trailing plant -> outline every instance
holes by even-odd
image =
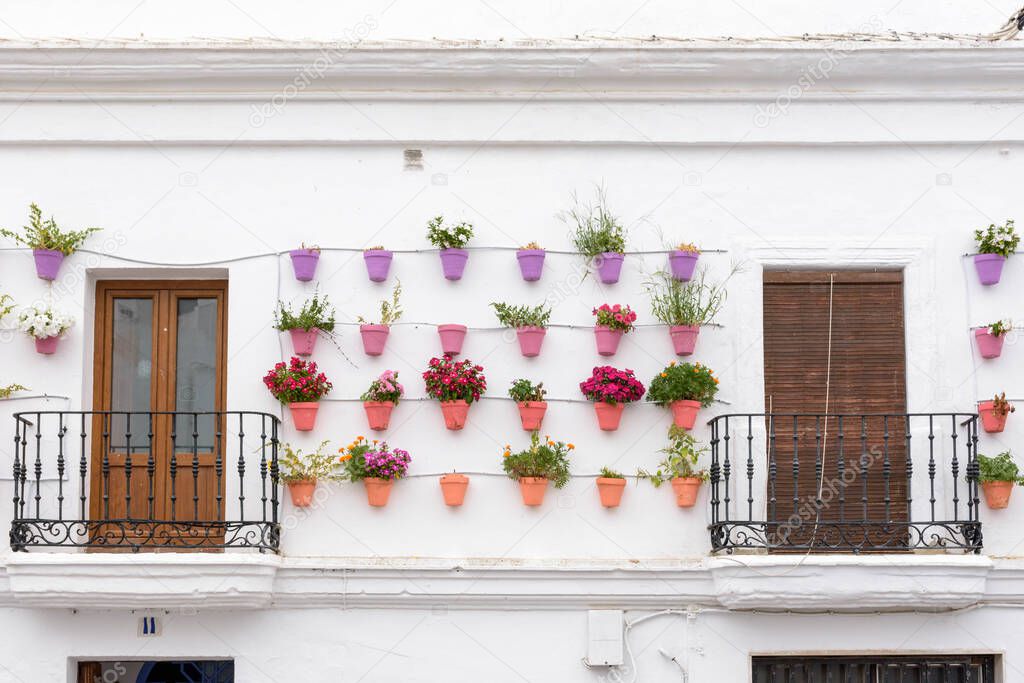
[[[463,248],[473,236],[473,225],[467,222],[462,222],[450,227],[444,226],[444,217],[440,215],[428,221],[428,228],[427,237],[429,242],[439,249]]]
[[[599,476],[603,478],[620,479],[625,479],[625,476],[621,473],[617,471],[607,467],[602,467],[599,472]]]
[[[559,215],[559,218],[571,226],[570,237],[577,251],[589,260],[604,253],[624,253],[626,245],[626,230],[608,209],[605,189],[599,185],[596,189],[596,200],[592,203],[582,203],[576,194],[572,195],[573,207]]]
[[[494,308],[498,321],[503,325],[510,328],[533,327],[546,328],[551,314],[551,309],[543,305],[531,306],[514,306],[504,303],[493,303],[489,304]]]
[[[396,480],[406,476],[411,459],[409,453],[402,449],[390,449],[387,443],[376,440],[370,441],[359,435],[348,447],[339,450],[342,454],[339,459],[344,471],[343,478],[353,482],[357,482],[368,478],[376,478],[388,480]]]
[[[0,399],[8,399],[15,393],[28,390],[28,388],[19,384],[15,383],[0,388]]]
[[[669,445],[658,452],[665,453],[665,458],[658,463],[656,470],[652,473],[642,469],[637,469],[637,478],[649,480],[655,487],[659,487],[664,483],[675,478],[698,478],[705,482],[708,478],[708,473],[705,469],[696,470],[700,455],[707,452],[708,448],[700,446],[696,439],[684,429],[674,425],[668,429]]]
[[[429,362],[429,369],[422,374],[427,394],[431,397],[443,402],[459,400],[464,400],[468,403],[479,400],[487,387],[482,365],[475,365],[468,359],[456,362],[450,354],[446,354],[441,358],[432,358]]]
[[[1019,243],[1020,238],[1015,231],[1014,222],[1011,218],[1005,224],[1000,226],[992,224],[986,229],[979,229],[975,231],[975,236],[978,252],[982,254],[996,254],[1007,258],[1014,253]]]
[[[285,443],[281,444],[282,454],[279,460],[280,466],[280,479],[285,483],[309,481],[337,481],[342,478],[337,471],[338,467],[338,462],[334,455],[324,451],[329,441],[323,440],[311,454],[304,455],[301,449],[293,449],[290,444]]]
[[[503,468],[508,477],[517,481],[526,477],[531,477],[548,479],[557,488],[562,488],[568,483],[570,476],[569,454],[575,447],[572,443],[556,442],[546,436],[544,442],[541,442],[538,432],[533,432],[531,436],[531,444],[529,448],[513,454],[510,446],[506,445],[503,455]]]
[[[1012,322],[1000,320],[986,326],[990,335],[997,337],[1004,335],[1012,329]]]
[[[530,380],[521,378],[513,381],[507,394],[515,401],[519,403],[528,402],[542,402],[547,392],[543,387],[543,382],[533,384]]]
[[[283,404],[305,402],[315,402],[320,400],[334,387],[323,372],[319,372],[316,363],[312,361],[304,361],[297,357],[292,357],[289,363],[279,362],[264,376],[263,381],[274,397]]]
[[[390,300],[381,300],[380,305],[380,325],[389,326],[398,321],[401,317],[403,312],[400,303],[400,299],[402,291],[401,282],[397,280],[392,292]],[[368,325],[368,321],[361,316],[357,316],[357,322]]]
[[[674,360],[650,381],[647,397],[648,401],[664,406],[678,400],[690,400],[700,402],[703,407],[710,406],[718,390],[719,380],[715,378],[712,370],[698,362],[677,364]]]
[[[1013,482],[1019,485],[1024,485],[1024,479],[1021,475],[1018,466],[1012,458],[1010,451],[1005,451],[997,455],[990,457],[979,453],[977,457],[979,468],[979,481],[983,483],[990,482]]]
[[[620,370],[610,366],[593,367],[591,377],[580,383],[580,390],[588,400],[595,402],[604,402],[612,405],[637,401],[644,396],[645,389],[642,383],[636,379],[632,369]]]
[[[992,408],[994,414],[1000,417],[1006,416],[1015,411],[1015,407],[1006,399],[1004,391],[1000,394],[995,395],[992,401]]]
[[[728,298],[724,283],[715,285],[708,282],[706,269],[701,269],[695,278],[687,282],[678,281],[667,271],[659,271],[645,283],[644,287],[651,299],[651,310],[656,319],[667,325],[696,326],[712,322]],[[730,277],[741,270],[736,265],[730,273]]]
[[[331,333],[335,327],[335,308],[330,305],[328,296],[316,292],[312,298],[305,301],[297,313],[293,311],[291,305],[280,301],[274,315],[275,319],[274,328],[282,331],[297,329],[308,331],[316,329]]]
[[[592,312],[597,318],[597,325],[606,327],[615,330],[620,330],[626,333],[631,332],[634,328],[634,323],[637,318],[636,313],[628,306],[623,306],[616,304],[610,306],[606,303],[597,308],[594,308]]]
[[[398,380],[398,371],[386,370],[377,379],[373,380],[367,390],[361,395],[360,400],[364,402],[391,402],[397,405],[404,394],[404,387]]]
[[[37,339],[43,339],[58,336],[62,334],[72,327],[74,319],[71,315],[58,311],[49,306],[41,307],[31,306],[22,310],[18,317],[18,329]]]
[[[62,230],[56,223],[53,217],[44,220],[40,207],[34,203],[30,203],[29,225],[23,226],[23,235],[7,229],[0,229],[0,234],[9,238],[32,249],[60,251],[66,256],[73,254],[90,235],[102,229],[97,227],[92,227],[79,230]]]

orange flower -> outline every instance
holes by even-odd
[[[716,385],[719,384],[719,380],[716,378],[715,377],[714,381]]]
[[[570,450],[574,450],[575,447],[574,444],[568,442],[567,447]]]
[[[511,454],[510,450],[506,450],[503,454],[504,457],[509,457]]]
[[[662,372],[660,375],[662,378],[666,378],[667,377],[667,373]]]

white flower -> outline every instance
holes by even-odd
[[[61,335],[73,325],[74,321],[72,316],[47,306],[43,307],[30,306],[26,308],[18,315],[18,329],[37,339],[43,339]]]

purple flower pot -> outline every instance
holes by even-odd
[[[997,254],[976,254],[974,257],[974,262],[982,285],[988,286],[996,284],[1000,281],[1001,274],[1006,258]]]
[[[383,282],[387,279],[393,256],[391,251],[377,249],[364,251],[363,255],[369,278],[372,282]]]
[[[595,258],[594,262],[598,270],[598,274],[602,283],[607,284],[612,284],[618,282],[620,276],[624,255],[619,253],[607,252]]]
[[[289,252],[291,259],[295,276],[297,280],[305,282],[313,280],[319,259],[319,251],[308,249],[298,249]]]
[[[59,336],[51,336],[53,337],[39,338],[35,338],[35,345],[37,353],[45,355],[51,355],[55,353],[58,344]]]
[[[444,324],[438,326],[438,331],[441,342],[443,354],[447,354],[456,355],[460,354],[467,331],[467,327],[462,325],[454,324]]]
[[[58,250],[33,249],[33,253],[37,274],[39,278],[52,281],[56,279],[59,270],[64,258],[64,254]]]
[[[541,249],[521,249],[517,251],[517,257],[522,276],[525,281],[536,281],[540,279],[542,274],[545,256],[545,250]]]
[[[468,259],[468,252],[463,249],[448,248],[450,249],[441,249],[440,254],[445,279],[455,281],[461,279]]]
[[[699,252],[694,252],[678,250],[672,250],[669,255],[670,266],[673,278],[680,281],[688,281],[692,278],[699,256]]]

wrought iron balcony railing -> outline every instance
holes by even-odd
[[[758,549],[781,552],[894,552],[921,549],[953,549],[979,553],[982,546],[977,459],[978,425],[977,414],[734,414],[711,419],[710,529],[713,552]]]
[[[41,545],[136,550],[178,550],[224,548],[255,548],[261,552],[278,550],[280,533],[279,515],[278,418],[260,412],[145,412],[99,411],[77,412],[37,411],[16,413],[13,466],[14,506],[10,538],[12,550],[21,551]]]

